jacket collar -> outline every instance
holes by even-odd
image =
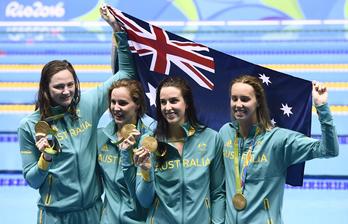
[[[248,138],[255,136],[255,134],[258,128],[258,126],[259,125],[255,124],[253,125],[252,125],[249,131]],[[233,121],[229,123],[229,126],[234,129],[235,129],[239,136],[240,136],[239,129],[239,125],[237,121]]]

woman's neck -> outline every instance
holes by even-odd
[[[178,152],[181,157],[183,153],[183,148],[185,141],[185,133],[183,128],[179,125],[175,126],[171,126],[169,127],[169,131],[168,142],[172,143],[174,145]]]
[[[243,138],[247,138],[249,135],[250,130],[251,132],[251,127],[257,123],[255,123],[249,122],[251,123],[239,123],[239,132],[242,136]]]
[[[174,125],[176,126],[170,126],[169,129],[169,134],[168,139],[176,140],[184,138],[185,133],[184,132],[183,128],[179,125]]]

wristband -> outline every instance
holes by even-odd
[[[38,161],[38,167],[42,170],[48,170],[49,165],[52,160],[51,161],[47,161],[44,157],[44,153],[42,153]]]

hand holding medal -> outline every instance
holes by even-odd
[[[135,129],[136,131],[136,126],[133,124],[126,124],[121,128],[120,133],[120,134],[123,139],[127,139],[131,134],[132,136],[132,131],[133,133]]]
[[[122,150],[127,150],[133,147],[136,142],[136,138],[140,135],[140,132],[137,130],[135,125],[133,124],[125,124],[121,129],[119,135],[120,133],[121,138],[118,142],[119,144],[119,148]]]
[[[165,156],[166,152],[165,150],[163,153],[161,153],[157,150],[158,148],[158,144],[157,139],[151,136],[145,136],[141,144],[142,146],[143,147],[149,150],[150,152],[155,154],[156,156],[161,157]]]
[[[134,150],[134,163],[138,166],[142,168],[144,170],[148,170],[151,168],[150,153],[159,154],[157,151],[158,145],[157,139],[151,136],[146,136],[141,143],[141,147],[138,149]]]
[[[60,149],[56,141],[57,141],[54,136],[56,132],[56,130],[52,129],[50,125],[45,121],[38,121],[36,125],[35,124],[35,128],[36,136],[35,134],[37,148],[42,152],[47,154],[51,156],[58,154],[60,151]]]

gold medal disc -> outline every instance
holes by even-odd
[[[233,196],[232,200],[233,206],[234,206],[236,210],[240,211],[246,208],[247,204],[247,201],[243,194],[239,193],[237,193]]]
[[[42,138],[47,136],[50,147],[47,147],[44,149],[45,153],[49,154],[50,155],[55,155],[59,153],[60,151],[59,147],[55,146],[54,134],[56,131],[52,129],[50,125],[45,121],[38,121],[35,126],[35,130],[36,134],[35,136],[37,141]]]
[[[156,138],[155,138],[151,136],[148,136],[144,137],[144,138],[142,142],[142,146],[149,150],[152,153],[156,152],[158,145]]]
[[[36,134],[41,135],[47,135],[51,130],[51,128],[49,124],[45,121],[38,121],[35,126],[35,130]]]
[[[128,138],[131,133],[135,128],[136,130],[136,126],[133,124],[125,124],[122,128],[120,132],[122,138],[124,138],[124,139]]]

